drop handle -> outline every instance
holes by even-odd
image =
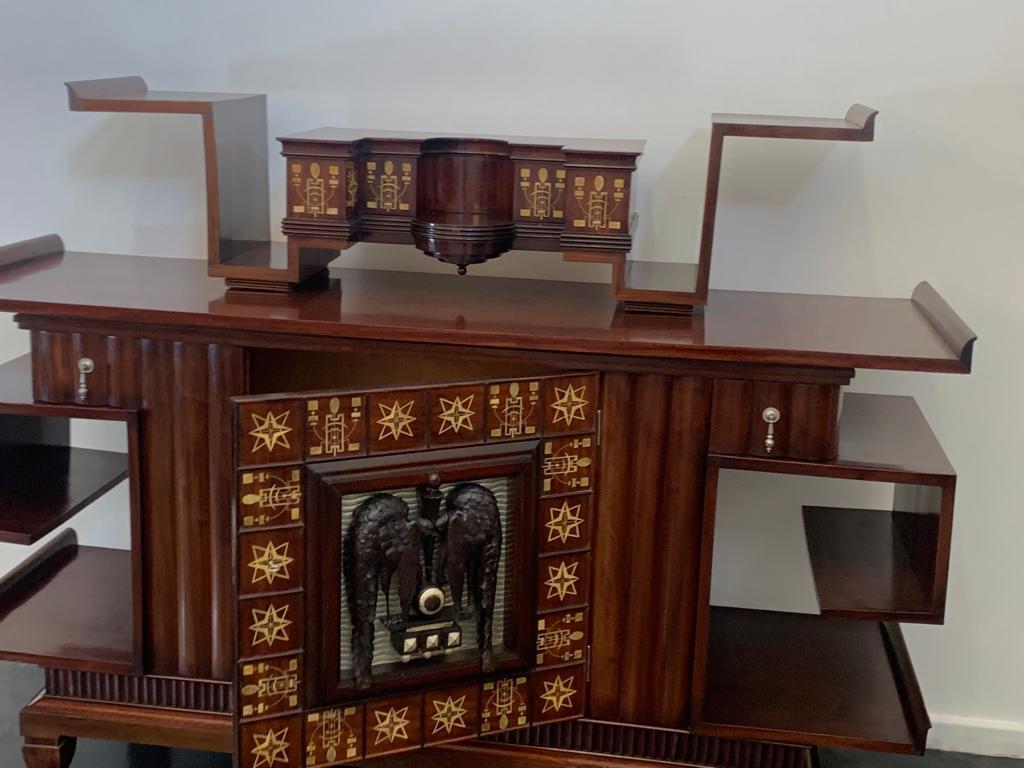
[[[771,454],[775,446],[775,437],[774,430],[775,424],[779,422],[781,418],[781,413],[777,408],[769,406],[762,411],[762,419],[767,425],[767,431],[764,442],[765,452]]]
[[[95,371],[95,367],[94,361],[90,358],[84,357],[78,360],[77,367],[79,374],[77,394],[80,401],[85,401],[89,394],[87,376]]]

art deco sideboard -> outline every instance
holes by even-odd
[[[243,768],[316,768],[417,750],[422,764],[609,765],[626,758],[734,768],[807,766],[817,744],[911,753],[922,751],[930,724],[898,624],[943,621],[955,475],[912,398],[843,393],[856,368],[968,373],[974,335],[927,283],[906,300],[711,291],[705,310],[684,318],[626,314],[606,286],[340,269],[321,290],[271,294],[226,290],[201,261],[64,252],[55,237],[0,250],[0,306],[31,334],[31,355],[0,367],[5,472],[0,489],[0,539],[35,542],[124,477],[131,488],[132,551],[79,546],[73,533],[61,534],[0,583],[0,656],[44,667],[46,688],[21,714],[27,765],[37,768],[67,766],[80,736],[234,752]],[[821,614],[809,615],[717,607],[709,600],[717,489],[736,470],[891,483],[895,492],[889,509],[804,508],[805,526]],[[122,424],[128,436],[126,455],[67,446],[70,419],[101,419]]]

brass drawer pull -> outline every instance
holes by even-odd
[[[87,376],[95,371],[95,365],[93,359],[84,357],[78,360],[77,366],[79,373],[79,377],[77,394],[80,401],[85,401],[88,395],[88,389]]]
[[[780,421],[781,417],[780,411],[774,407],[766,407],[762,413],[762,419],[767,425],[767,433],[764,442],[765,450],[769,455],[773,451],[775,444],[774,425]]]

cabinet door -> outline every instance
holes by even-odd
[[[596,469],[598,375],[569,374],[504,381],[479,381],[375,391],[302,393],[234,400],[237,463],[238,739],[239,765],[252,767],[297,748],[306,766],[325,766],[583,716],[587,695],[590,585],[590,532]]]

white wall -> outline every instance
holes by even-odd
[[[693,260],[702,199],[709,112],[735,111],[839,115],[855,100],[881,109],[876,144],[735,142],[728,148],[712,284],[718,287],[907,297],[918,280],[928,278],[981,335],[971,377],[860,373],[856,388],[915,394],[961,473],[946,626],[905,629],[936,727],[933,746],[1024,754],[1023,580],[1018,566],[1024,521],[1016,485],[1024,440],[1020,294],[1024,230],[1024,59],[1019,52],[1024,6],[1019,0],[863,0],[857,4],[805,0],[682,2],[574,0],[506,3],[393,0],[389,3],[178,0],[173,3],[6,1],[0,7],[0,143],[0,242],[58,230],[72,248],[202,257],[204,226],[197,124],[189,119],[67,113],[61,81],[141,73],[155,87],[268,93],[271,136],[328,124],[466,132],[643,137],[650,141],[637,176],[641,249],[649,258]],[[806,599],[808,585],[791,487],[756,496],[739,485],[733,498],[759,501],[725,514],[717,596],[739,603],[761,597],[745,587],[739,555],[755,545],[792,566],[758,591],[788,605]],[[602,267],[563,265],[549,255],[501,259],[478,271],[600,278]],[[421,254],[373,247],[348,254],[347,261],[435,269]],[[274,149],[274,218],[283,210],[283,174]],[[0,337],[1,356],[13,356],[26,342],[5,328]],[[779,518],[773,537],[756,539],[768,514]]]

